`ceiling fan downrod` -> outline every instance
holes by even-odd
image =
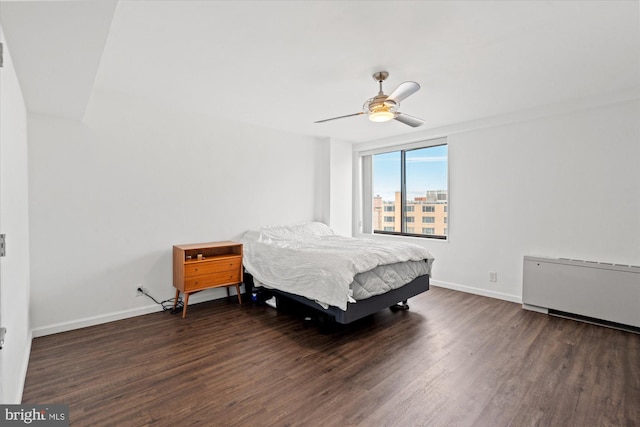
[[[382,83],[388,78],[389,74],[387,71],[381,71],[377,72],[372,75],[373,79],[379,83],[379,94],[377,95],[382,95],[384,94],[382,88]]]

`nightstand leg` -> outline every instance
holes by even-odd
[[[174,300],[173,309],[175,311],[179,297],[180,290],[176,289],[176,292]]]
[[[235,285],[236,288],[238,300],[240,305],[242,304],[240,289],[240,285],[238,284]]]
[[[186,317],[187,307],[190,293],[185,293],[184,295],[183,308],[182,318],[184,319]]]

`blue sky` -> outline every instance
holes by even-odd
[[[407,195],[409,200],[419,196],[424,196],[427,190],[447,190],[448,145],[438,146],[406,151],[407,171]],[[373,195],[381,195],[384,200],[394,200],[394,193],[400,190],[400,151],[373,155]]]

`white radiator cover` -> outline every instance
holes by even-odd
[[[636,327],[640,327],[640,267],[566,259],[556,259],[525,256],[523,271],[523,308],[545,312],[552,310],[575,314]]]

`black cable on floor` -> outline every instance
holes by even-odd
[[[151,299],[157,304],[162,306],[163,311],[170,311],[173,315],[182,312],[183,306],[183,301],[181,297],[178,298],[175,308],[173,307],[175,298],[171,298],[160,302],[158,301],[152,296],[148,293],[146,289],[143,289],[142,292],[143,294]]]

